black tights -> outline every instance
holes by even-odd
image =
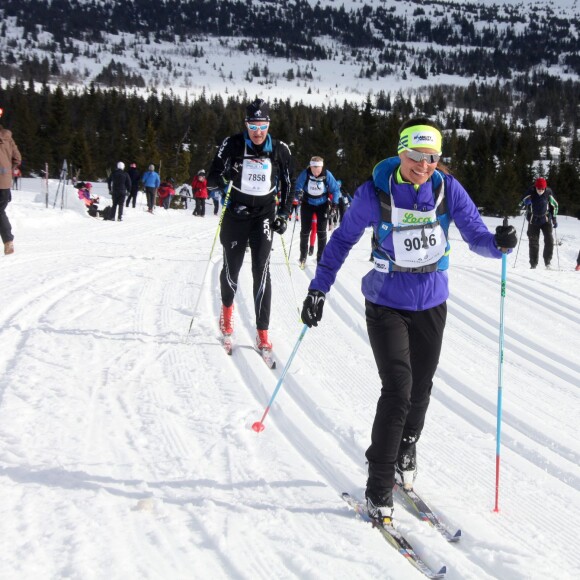
[[[371,444],[366,453],[369,464],[369,480],[366,487],[380,494],[394,486],[395,465],[402,437],[411,437],[418,439],[423,428],[432,388],[434,375],[438,365],[447,313],[446,303],[424,311],[403,311],[377,305],[366,301],[366,318],[369,337],[382,385],[371,435]]]

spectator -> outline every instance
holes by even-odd
[[[160,185],[160,176],[155,170],[155,165],[150,164],[147,171],[141,176],[141,181],[145,189],[147,200],[148,212],[153,213],[157,191],[157,190]]]
[[[14,253],[14,237],[12,233],[12,228],[6,212],[7,207],[11,200],[11,187],[13,180],[13,170],[21,165],[21,155],[15,142],[12,136],[12,132],[6,129],[0,124],[0,233],[4,247],[4,252],[6,255]],[[0,119],[5,111],[0,107]]]
[[[193,212],[195,216],[205,217],[205,204],[208,197],[208,193],[206,176],[206,172],[202,168],[192,180],[192,189],[195,200],[195,208]]]
[[[119,161],[116,168],[110,175],[107,182],[112,199],[111,219],[114,220],[117,209],[118,207],[118,212],[117,221],[122,221],[124,204],[126,195],[131,189],[131,180],[128,173],[125,170],[125,164],[121,161]]]
[[[78,190],[78,196],[83,202],[87,208],[88,213],[93,217],[97,217],[98,213],[98,209],[99,197],[92,194],[92,184],[89,182],[82,182],[75,185]]]
[[[160,203],[167,211],[170,207],[172,198],[175,194],[175,191],[173,181],[171,178],[167,178],[166,180],[159,185],[158,192]]]
[[[189,187],[187,184],[183,184],[178,193],[179,196],[183,204],[184,209],[188,210],[188,199],[190,196],[190,192]]]
[[[141,176],[136,164],[137,163],[131,163],[128,173],[131,180],[131,189],[129,194],[126,200],[126,207],[129,207],[131,201],[132,203],[132,207],[135,208],[137,196],[139,189],[140,178]]]
[[[21,175],[21,171],[20,167],[17,167],[13,169],[13,189],[19,189],[19,182]]]

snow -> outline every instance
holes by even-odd
[[[290,255],[291,279],[279,238],[275,238],[271,268],[273,291],[271,333],[279,368],[269,371],[252,347],[254,331],[250,265],[245,263],[235,304],[236,351],[228,358],[218,344],[220,243],[209,258],[218,223],[208,203],[205,219],[180,210],[145,212],[143,202],[126,210],[123,223],[88,218],[72,186],[53,208],[57,182],[51,182],[48,209],[41,180],[24,179],[7,210],[15,233],[15,255],[2,257],[0,328],[3,348],[0,352],[0,538],[0,578],[40,578],[127,579],[192,578],[409,579],[422,577],[372,529],[356,518],[339,496],[345,490],[362,497],[365,481],[364,457],[380,386],[366,334],[360,280],[369,267],[370,232],[352,251],[328,297],[321,326],[307,331],[259,435],[249,427],[260,418],[303,328],[295,310],[304,297],[315,264],[301,271],[296,267],[298,233],[292,222],[284,237]],[[579,422],[579,273],[574,271],[580,243],[580,221],[560,215],[554,270],[529,270],[526,233],[517,254],[509,255],[506,293],[500,512],[494,513],[495,449],[501,261],[476,257],[452,228],[451,294],[445,341],[425,429],[418,447],[420,470],[416,488],[452,527],[463,529],[463,541],[453,546],[397,502],[394,516],[421,556],[434,568],[446,563],[449,579],[501,579],[580,578],[580,560],[575,541],[580,513]],[[188,337],[188,329],[200,291],[200,305]],[[512,220],[520,234],[523,217]],[[491,229],[500,218],[484,218]],[[103,183],[93,189],[105,195]]]

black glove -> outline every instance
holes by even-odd
[[[557,221],[555,217],[553,218],[552,219],[552,224],[554,229],[558,227]]]
[[[242,167],[241,163],[236,161],[232,164],[229,164],[222,175],[222,178],[226,187],[230,181],[234,181],[238,176],[241,172]]]
[[[507,225],[497,226],[495,237],[495,243],[498,248],[512,249],[517,246],[517,234],[516,230],[513,226]]]
[[[283,215],[279,215],[275,217],[275,218],[272,224],[272,230],[276,232],[281,235],[286,231],[287,227],[287,218]]]
[[[307,325],[310,329],[313,326],[317,326],[322,317],[324,303],[325,301],[325,295],[323,292],[316,290],[310,290],[308,293],[303,305],[301,316],[303,323]]]

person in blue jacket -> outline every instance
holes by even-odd
[[[160,185],[160,176],[155,170],[155,166],[151,163],[141,177],[141,181],[145,189],[146,196],[147,200],[148,212],[153,213],[157,191]]]
[[[413,118],[401,126],[396,157],[385,159],[375,166],[371,178],[356,189],[351,207],[329,241],[318,265],[303,306],[302,319],[307,326],[316,326],[321,319],[326,296],[351,248],[358,242],[367,227],[374,228],[373,268],[362,280],[368,335],[382,384],[371,435],[371,443],[366,452],[368,463],[368,477],[365,494],[370,515],[390,524],[393,508],[393,486],[397,481],[410,490],[416,475],[416,444],[423,429],[435,372],[438,364],[446,318],[446,302],[449,292],[447,271],[449,256],[448,227],[453,220],[472,251],[484,257],[497,258],[517,245],[516,229],[511,225],[498,226],[494,235],[485,226],[474,203],[460,183],[439,163],[442,151],[442,133],[428,118]]]
[[[340,186],[330,171],[324,168],[323,157],[315,156],[310,159],[309,167],[301,172],[296,181],[295,190],[301,202],[300,256],[299,261],[302,268],[304,267],[308,250],[308,245],[312,224],[313,214],[317,215],[317,237],[318,241],[317,252],[317,260],[319,261],[326,246],[329,211],[330,206],[336,207],[340,197]]]

